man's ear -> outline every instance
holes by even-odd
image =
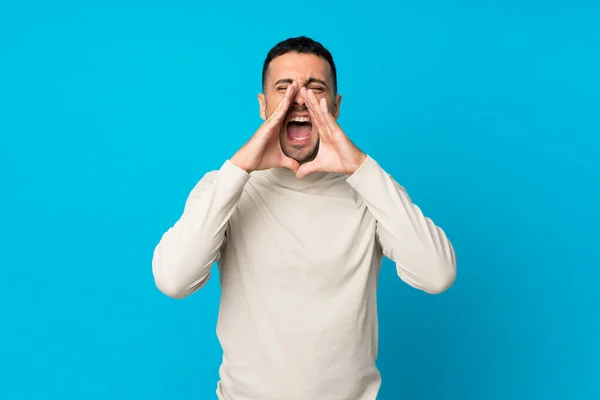
[[[339,118],[341,103],[342,99],[342,95],[341,94],[337,94],[334,103],[334,109],[332,114],[336,120]]]
[[[266,100],[264,94],[260,93],[262,94],[258,94],[259,108],[260,113],[260,117],[264,120],[266,120]]]

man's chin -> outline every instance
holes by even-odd
[[[293,159],[301,164],[313,161],[317,154],[319,145],[318,133],[314,129],[306,140],[293,140],[287,132],[287,130],[282,130],[280,138],[280,143],[283,153],[288,157]],[[316,137],[316,143],[315,140],[315,135]]]
[[[286,156],[295,160],[300,164],[306,163],[312,161],[316,157],[318,146],[313,144],[301,147],[289,146],[283,146],[282,148],[283,152]]]

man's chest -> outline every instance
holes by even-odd
[[[303,191],[263,185],[248,185],[243,194],[229,223],[228,234],[227,258],[234,257],[247,265],[276,270],[287,269],[298,269],[305,271],[335,273],[338,268],[351,269],[358,266],[373,250],[375,243],[375,234],[376,222],[362,201],[350,187],[342,183],[337,186],[316,190]]]

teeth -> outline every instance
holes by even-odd
[[[307,136],[303,137],[300,137],[292,139],[296,141],[301,141],[306,139],[309,137]]]
[[[293,117],[290,121],[297,122],[310,122],[310,118],[309,117],[305,117],[295,116],[297,117]]]

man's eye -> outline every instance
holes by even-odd
[[[309,89],[315,92],[323,92],[324,90],[324,88],[322,87],[310,87]]]
[[[287,86],[284,86],[276,88],[276,90],[280,91],[284,91],[287,90]]]

